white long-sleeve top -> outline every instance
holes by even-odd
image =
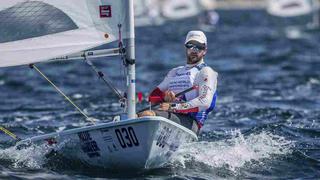
[[[164,80],[160,83],[150,96],[160,95],[167,90],[173,91],[176,94],[193,86],[197,86],[198,88],[187,93],[182,97],[176,99],[177,105],[172,108],[175,112],[180,113],[184,113],[188,114],[197,120],[198,124],[203,125],[204,121],[207,119],[208,113],[212,111],[215,105],[216,100],[216,96],[217,82],[218,73],[201,61],[201,62],[196,65],[190,65],[180,66],[171,70],[167,75]]]

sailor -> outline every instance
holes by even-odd
[[[216,95],[218,73],[216,72],[204,62],[204,57],[207,52],[207,39],[205,35],[202,31],[190,31],[187,35],[185,42],[186,54],[187,60],[186,65],[173,68],[159,85],[152,91],[149,97],[149,101],[152,103],[161,103],[159,110],[150,110],[142,112],[138,114],[139,117],[146,116],[161,116],[174,121],[192,130],[196,133],[198,133],[208,116],[215,106],[217,94]],[[175,97],[176,94],[191,87],[197,87],[197,88],[178,97]]]

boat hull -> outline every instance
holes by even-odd
[[[146,117],[144,118],[133,119],[122,121],[102,124],[64,131],[59,133],[55,133],[34,137],[24,141],[23,143],[29,142],[36,144],[46,144],[58,153],[67,158],[78,159],[85,163],[93,166],[97,166],[110,169],[149,169],[162,167],[169,161],[171,156],[178,148],[182,144],[198,140],[196,134],[190,130],[180,125],[162,117]]]

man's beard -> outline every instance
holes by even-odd
[[[195,64],[199,62],[199,60],[200,62],[202,58],[201,58],[196,55],[189,55],[187,58],[187,64]]]

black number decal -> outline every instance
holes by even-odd
[[[116,129],[115,132],[117,136],[117,138],[122,148],[126,148],[126,145],[123,138],[121,133],[119,129]]]
[[[129,127],[128,129],[130,136],[130,137],[132,140],[135,146],[139,146],[139,142],[132,127]]]
[[[137,138],[133,128],[131,127],[127,127],[129,128],[121,128],[121,132],[119,129],[115,129],[115,132],[119,142],[122,148],[133,147],[133,145],[135,146],[139,146],[139,143],[138,138]]]
[[[133,146],[130,138],[128,132],[126,128],[122,128],[121,130],[123,131],[121,132],[125,134],[124,138],[127,139],[127,143],[126,143],[128,147],[132,147]]]

